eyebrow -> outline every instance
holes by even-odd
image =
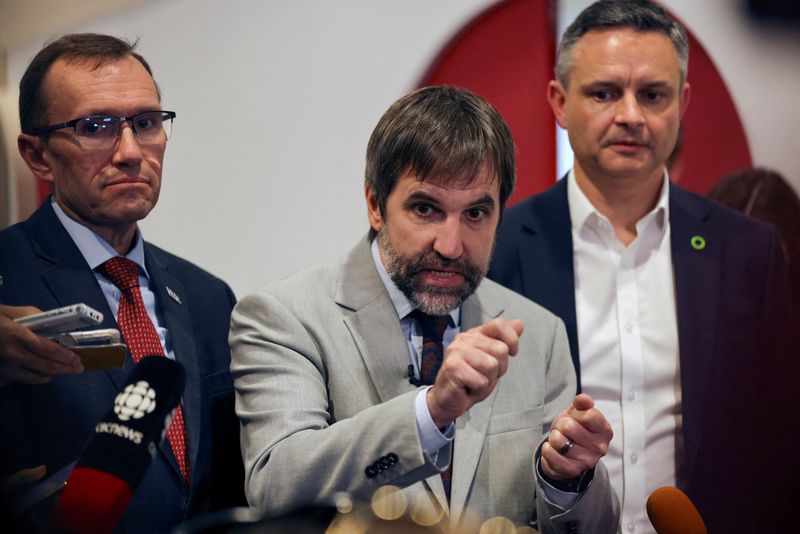
[[[407,198],[405,204],[409,205],[414,202],[423,201],[433,204],[438,205],[440,201],[428,193],[421,191],[413,191]]]
[[[615,81],[607,80],[599,80],[590,82],[580,86],[583,91],[610,88],[617,88],[621,86],[621,84]],[[645,83],[641,88],[647,89],[652,88],[671,88],[671,85],[666,80],[657,80]]]
[[[494,208],[496,203],[493,197],[487,194],[473,201],[470,206],[484,206]]]
[[[94,116],[108,116],[115,117],[130,116],[145,112],[160,111],[161,107],[144,107],[140,108],[135,108],[131,113],[121,114],[113,112],[109,112],[107,108],[104,109],[100,108],[90,108],[88,111],[77,116],[79,118]]]
[[[648,90],[657,89],[671,92],[675,90],[668,82],[662,81],[655,81],[644,85],[640,90]]]
[[[423,191],[412,192],[406,200],[406,205],[410,205],[414,202],[424,201],[437,206],[441,203],[439,200],[431,195]],[[493,197],[488,194],[484,194],[484,195],[469,203],[469,207],[484,206],[494,208],[496,203]]]

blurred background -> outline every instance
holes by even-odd
[[[47,191],[29,173],[16,150],[18,82],[28,62],[46,41],[65,33],[95,31],[139,40],[139,50],[151,64],[163,95],[163,108],[178,112],[167,150],[160,204],[141,225],[146,239],[192,261],[228,281],[239,296],[310,265],[331,260],[347,251],[368,229],[363,196],[363,165],[367,139],[380,116],[395,99],[420,85],[445,82],[469,87],[495,103],[512,127],[519,151],[519,186],[513,201],[543,190],[571,167],[571,155],[545,103],[545,83],[550,79],[557,38],[588,0],[233,0],[227,3],[205,0],[0,0],[0,228],[28,217]],[[690,77],[692,96],[672,174],[681,185],[705,194],[721,176],[755,164],[782,172],[795,190],[800,190],[800,104],[793,99],[800,84],[800,31],[797,2],[776,0],[662,0],[663,4],[686,25],[691,37]]]

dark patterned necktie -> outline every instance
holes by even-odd
[[[102,264],[98,270],[107,276],[121,291],[117,321],[135,365],[146,355],[165,355],[159,336],[144,304],[139,285],[139,269],[137,263],[122,257],[115,257]],[[181,405],[179,404],[167,433],[167,438],[185,481],[189,483],[189,468],[186,444],[186,434]]]
[[[418,322],[423,333],[422,353],[420,359],[420,383],[423,385],[432,385],[442,364],[444,352],[443,345],[443,336],[448,324],[448,316],[433,316],[420,311],[416,310],[411,314]]]
[[[416,309],[411,316],[418,321],[423,335],[422,352],[420,360],[420,385],[432,385],[441,367],[444,357],[443,336],[448,324],[448,316],[433,316]],[[447,498],[449,503],[450,497],[452,473],[452,460],[447,470],[441,473],[442,480]]]

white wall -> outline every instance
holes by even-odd
[[[744,124],[755,165],[771,167],[780,171],[791,181],[796,191],[800,191],[800,159],[797,154],[800,147],[800,102],[796,94],[800,86],[800,27],[788,28],[774,25],[754,24],[744,8],[745,0],[663,0],[664,4],[691,29],[710,55],[727,84]]]
[[[369,229],[363,199],[363,164],[366,142],[378,118],[393,101],[413,87],[433,55],[459,27],[492,1],[488,0],[406,0],[388,3],[365,0],[272,0],[268,2],[175,0],[152,3],[120,15],[77,27],[73,31],[97,31],[141,39],[140,52],[149,60],[162,89],[164,107],[178,112],[166,155],[162,193],[157,208],[141,225],[146,238],[193,261],[227,280],[239,295],[313,264],[339,257]],[[9,50],[8,78],[15,84],[45,37],[25,49]]]
[[[391,102],[412,88],[439,49],[468,20],[493,0],[273,0],[267,1],[161,0],[112,16],[70,28],[64,31],[97,31],[141,39],[140,50],[153,67],[164,96],[164,107],[179,112],[165,162],[164,183],[158,207],[141,225],[147,239],[193,261],[227,280],[239,296],[309,265],[327,261],[344,253],[367,229],[362,187],[364,152],[371,129]],[[728,0],[672,0],[664,2],[687,22],[717,62],[744,117],[756,162],[776,167],[800,184],[800,164],[791,150],[800,138],[800,108],[787,94],[800,85],[800,71],[797,66],[799,35],[766,34],[746,26]],[[8,50],[7,80],[11,88],[17,83],[28,61],[48,36],[42,36],[27,46]]]

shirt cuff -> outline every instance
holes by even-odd
[[[424,451],[434,459],[441,448],[449,444],[454,439],[455,429],[454,423],[450,422],[445,428],[443,432],[437,427],[433,421],[429,411],[426,398],[427,393],[431,386],[420,388],[415,400],[415,408],[416,424],[421,446]]]
[[[535,473],[547,501],[560,507],[566,510],[571,509],[576,503],[581,495],[581,493],[565,491],[557,489],[545,480],[541,473],[540,458],[536,457]]]

